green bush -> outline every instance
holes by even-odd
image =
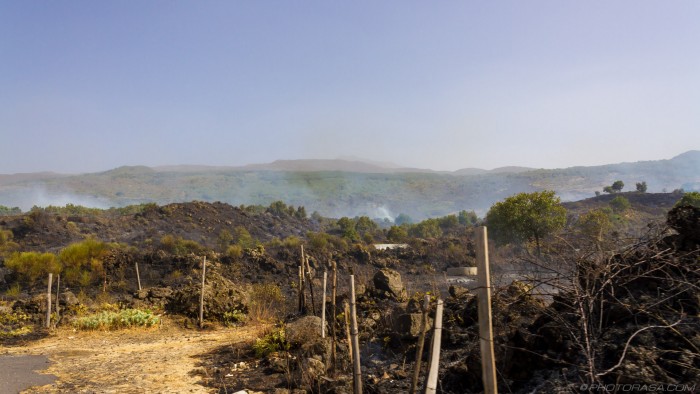
[[[290,349],[290,345],[286,338],[285,332],[283,328],[277,328],[263,337],[256,340],[253,346],[253,350],[258,358],[265,357],[272,353],[282,351],[286,351]]]
[[[33,326],[31,322],[31,316],[22,312],[18,311],[16,312],[0,312],[0,339],[6,339],[24,335],[33,332]]]
[[[235,326],[236,324],[243,323],[246,319],[246,314],[238,309],[234,309],[233,311],[228,311],[223,314],[223,322],[225,326]]]
[[[243,248],[239,245],[231,245],[227,248],[226,253],[226,255],[231,258],[235,260],[240,259],[243,255]]]
[[[175,237],[171,235],[164,235],[160,241],[160,249],[175,255],[183,256],[191,253],[200,254],[204,252],[205,248],[194,240],[188,240],[181,237]]]
[[[700,208],[700,192],[689,192],[684,194],[682,198],[675,204],[675,206],[679,206],[688,205]]]
[[[160,318],[154,315],[150,310],[129,309],[125,309],[117,312],[111,311],[104,311],[94,314],[76,319],[73,324],[76,329],[85,330],[111,330],[123,328],[140,327],[150,327],[160,323]]]
[[[5,260],[4,265],[8,268],[18,273],[22,281],[32,286],[36,282],[45,278],[48,273],[58,274],[61,270],[61,265],[56,257],[53,253],[25,252],[14,252]]]
[[[611,200],[609,204],[615,213],[622,213],[629,209],[631,205],[628,199],[622,196],[616,196],[615,198]]]

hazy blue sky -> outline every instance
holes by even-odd
[[[302,158],[333,158],[350,155],[419,167],[447,170],[469,167],[491,168],[512,165],[549,168],[668,158],[691,149],[700,149],[700,2],[694,1],[238,1],[0,1],[0,173],[40,171],[77,172],[102,171],[122,165],[214,164],[236,165]]]

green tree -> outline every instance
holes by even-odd
[[[622,213],[629,209],[631,205],[628,199],[622,196],[617,196],[611,200],[609,204],[615,213]]]
[[[219,248],[220,252],[226,252],[228,248],[233,240],[234,239],[232,234],[227,230],[226,229],[222,229],[219,234],[217,241]]]
[[[688,205],[696,207],[696,208],[700,208],[700,192],[697,192],[693,191],[695,192],[690,192],[686,193],[676,202],[675,206],[679,206]]]
[[[566,222],[566,209],[560,205],[560,198],[556,196],[554,191],[544,191],[540,192],[522,193],[515,195],[493,205],[487,214],[486,219],[490,235],[496,243],[501,245],[513,242],[534,241],[539,255],[543,238],[563,228]]]
[[[367,216],[362,216],[357,218],[355,222],[355,229],[360,235],[364,237],[367,233],[371,233],[377,229],[377,224],[373,221]]]
[[[298,206],[294,214],[295,217],[300,219],[304,219],[307,217],[307,213],[305,207],[303,206]]]
[[[457,216],[455,215],[448,215],[438,219],[440,228],[444,231],[449,231],[447,230],[453,229],[459,226],[459,220]]]
[[[611,194],[615,192],[614,191],[611,186],[606,186],[603,188],[603,192]]]
[[[352,241],[359,241],[360,237],[356,229],[356,224],[354,220],[347,217],[342,217],[336,222],[340,228],[341,233],[343,237],[348,239]]]
[[[431,218],[414,225],[410,228],[409,233],[415,237],[422,238],[439,238],[442,234],[442,230],[440,227],[440,220],[433,218]]]
[[[599,243],[602,242],[604,235],[609,231],[612,226],[609,213],[610,209],[606,208],[607,209],[595,209],[581,215],[578,220],[578,227],[582,234],[594,240]]]
[[[245,249],[250,249],[255,247],[257,243],[255,239],[251,235],[245,227],[241,226],[234,227],[233,238],[234,242],[238,245]]]
[[[408,236],[408,233],[404,227],[395,225],[391,226],[387,233],[387,240],[398,243],[405,241]]]
[[[0,205],[0,216],[13,215],[17,215],[22,213],[21,209],[18,207],[14,207],[10,208],[2,205]]]
[[[291,208],[293,214],[293,207],[289,207],[282,201],[273,201],[267,209],[267,211],[275,216],[282,217],[286,216],[290,214],[290,210]]]
[[[474,225],[478,222],[478,218],[475,212],[473,211],[469,211],[463,210],[459,212],[458,217],[459,223],[463,225]]]
[[[623,187],[624,189],[624,185],[623,181],[619,180],[616,180],[611,186],[612,190],[617,193],[622,191]]]
[[[636,183],[636,190],[641,193],[646,193],[647,189],[647,185],[645,181],[640,182]]]

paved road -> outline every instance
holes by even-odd
[[[23,390],[35,385],[39,386],[49,384],[55,381],[56,377],[52,375],[46,375],[34,372],[44,370],[50,365],[47,356],[36,355],[20,356],[0,356],[0,393],[5,394],[16,394]]]

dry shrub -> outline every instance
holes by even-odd
[[[253,284],[250,293],[250,299],[248,316],[251,323],[267,323],[279,320],[280,316],[283,312],[285,298],[279,286],[273,283],[264,283],[262,284]]]

